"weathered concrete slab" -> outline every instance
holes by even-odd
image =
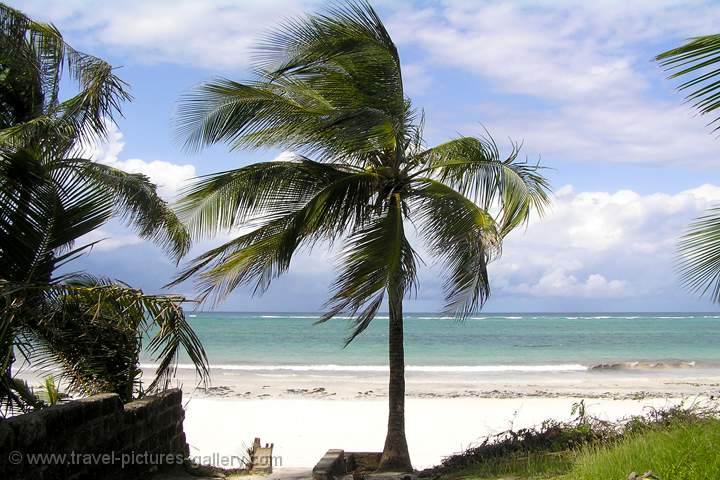
[[[336,477],[344,476],[346,472],[346,466],[345,462],[344,451],[340,449],[329,449],[315,466],[313,469],[312,474],[314,480],[332,480]]]

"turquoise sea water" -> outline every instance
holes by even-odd
[[[692,365],[709,367],[720,366],[720,314],[697,314],[661,313],[596,314],[580,313],[576,314],[480,314],[462,322],[435,314],[407,314],[405,318],[406,361],[411,371],[545,371],[584,370],[599,364],[614,364],[613,368],[645,367],[651,368]],[[337,318],[324,324],[314,325],[319,315],[307,313],[210,313],[189,313],[191,322],[202,341],[214,368],[233,370],[364,371],[384,370],[387,354],[386,336],[387,316],[382,314],[374,320],[370,328],[346,348],[342,348],[349,326],[347,319]],[[643,362],[638,365],[625,362]]]

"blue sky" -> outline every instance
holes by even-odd
[[[526,155],[547,164],[556,195],[551,214],[514,233],[505,244],[503,257],[492,266],[493,296],[485,308],[489,311],[671,311],[715,309],[709,302],[696,299],[681,288],[673,271],[674,245],[685,224],[709,206],[720,203],[720,142],[679,96],[651,57],[691,36],[716,32],[720,23],[720,3],[698,1],[516,2],[471,1],[417,2],[374,1],[400,50],[407,92],[427,116],[426,140],[429,145],[462,134],[480,134],[484,124],[501,144],[506,137],[524,141]],[[36,18],[55,23],[74,47],[102,57],[119,67],[118,74],[131,85],[134,97],[107,143],[92,149],[95,160],[148,174],[170,199],[189,177],[275,158],[280,151],[232,152],[218,146],[198,154],[186,153],[172,131],[172,117],[179,97],[197,83],[219,75],[238,80],[248,78],[249,50],[258,34],[287,16],[323,9],[320,1],[124,1],[112,2],[31,0],[10,3]],[[92,238],[108,238],[74,266],[114,277],[153,292],[171,278],[176,267],[154,246],[138,239],[128,230],[113,222]],[[334,252],[318,250],[300,255],[287,276],[277,281],[263,298],[252,297],[240,289],[217,308],[225,310],[314,311],[320,309],[332,278]],[[408,300],[408,310],[433,311],[442,307],[439,269],[427,258],[418,298]],[[191,253],[199,253],[218,240],[200,242]],[[192,297],[192,284],[177,289]]]

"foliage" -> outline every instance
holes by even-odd
[[[55,26],[35,21],[9,6],[0,2],[0,147],[20,148],[36,144],[41,137],[58,152],[73,146],[78,138],[86,138],[106,134],[106,119],[111,119],[120,112],[120,104],[131,99],[127,84],[116,76],[111,65],[100,59],[76,50],[66,43]],[[72,80],[78,90],[64,100],[61,96],[61,86],[68,80]]]
[[[692,291],[701,295],[709,295],[712,301],[720,304],[720,207],[715,207],[708,210],[705,214],[694,221],[689,227],[679,243],[680,260],[679,265],[679,273],[684,284]]]
[[[592,445],[581,450],[574,460],[574,466],[566,478],[576,480],[595,480],[616,478],[625,479],[632,472],[652,472],[652,478],[663,480],[688,480],[720,478],[720,460],[717,455],[717,446],[720,441],[720,420],[713,419],[687,423],[677,422],[664,427],[629,435],[613,445]]]
[[[75,50],[67,44],[54,26],[36,22],[10,7],[0,3],[0,193],[0,402],[1,407],[33,408],[41,405],[24,384],[13,378],[12,366],[17,352],[39,367],[51,359],[60,363],[73,391],[87,393],[109,388],[127,398],[137,392],[137,355],[142,335],[150,324],[160,329],[148,346],[161,361],[152,390],[168,383],[179,348],[187,349],[203,380],[207,374],[207,358],[183,316],[180,297],[146,295],[119,282],[101,281],[75,274],[57,275],[58,269],[92,247],[93,243],[76,246],[77,241],[116,216],[135,228],[140,236],[154,241],[178,259],[189,250],[190,240],[187,230],[145,175],[132,174],[80,157],[85,144],[105,135],[107,123],[120,113],[120,104],[130,98],[126,84],[114,75],[112,67],[102,60]],[[77,90],[66,99],[60,90],[74,83]]]
[[[660,65],[673,72],[669,79],[690,77],[678,86],[678,90],[686,93],[686,100],[703,115],[709,114],[720,108],[720,84],[717,80],[720,71],[716,66],[720,60],[720,33],[692,38],[683,45],[659,54],[655,59]],[[709,123],[713,126],[718,120],[717,116]],[[714,126],[716,132],[720,126]]]
[[[662,438],[679,428],[692,429],[698,426],[712,425],[718,430],[718,410],[715,404],[694,403],[687,406],[683,404],[663,409],[650,408],[645,415],[634,416],[614,422],[604,421],[586,414],[583,401],[572,406],[574,418],[569,421],[546,420],[540,426],[507,431],[484,438],[480,443],[461,453],[449,456],[439,465],[421,472],[420,476],[445,479],[466,478],[493,478],[512,475],[522,478],[558,478],[597,480],[604,480],[612,478],[625,479],[632,470],[639,472],[652,471],[658,474],[657,463],[647,464],[652,457],[644,457],[636,452],[636,458],[618,454],[628,444],[634,444],[638,438],[645,449],[650,439]],[[613,465],[614,473],[588,474],[596,462],[605,462],[595,456],[599,451],[611,456],[618,455]],[[686,458],[680,450],[672,451],[669,443],[661,449],[669,449],[664,455],[676,463]],[[658,476],[662,479],[676,479],[672,476]],[[680,448],[690,448],[686,441]],[[693,478],[715,478],[715,476],[699,477]]]
[[[423,472],[422,476],[465,476],[463,472],[470,471],[480,474],[496,475],[498,467],[508,469],[516,466],[519,461],[529,467],[535,462],[544,465],[548,462],[562,466],[567,465],[567,452],[587,444],[610,441],[618,437],[619,433],[618,425],[586,415],[583,402],[573,405],[573,419],[569,421],[546,420],[539,426],[504,431],[484,438],[478,445],[469,448],[463,452],[446,457],[441,464]]]
[[[167,387],[172,377],[179,353],[183,349],[197,367],[202,379],[208,376],[207,359],[201,343],[187,322],[182,309],[184,298],[177,296],[147,295],[126,285],[85,275],[57,285],[40,285],[34,288],[33,300],[42,295],[43,314],[30,316],[24,323],[16,322],[17,340],[16,347],[25,360],[36,368],[59,367],[59,376],[67,380],[69,391],[86,395],[109,391],[117,393],[126,401],[138,395]],[[146,350],[159,360],[156,376],[144,392],[141,388],[140,377],[142,373],[138,366],[139,357],[145,337],[149,339]],[[23,304],[17,302],[17,294],[9,294],[16,300],[13,309],[18,312],[23,311]],[[20,287],[25,295],[31,290],[25,285]],[[11,286],[5,285],[3,291],[12,290]],[[14,312],[5,312],[8,317]]]

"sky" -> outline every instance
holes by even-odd
[[[712,311],[718,307],[685,291],[675,274],[677,240],[688,223],[712,205],[720,204],[720,140],[674,89],[678,85],[651,58],[691,37],[716,32],[720,21],[720,3],[707,1],[620,1],[568,2],[409,1],[373,1],[399,49],[407,93],[426,116],[426,139],[428,146],[463,135],[481,135],[485,127],[506,151],[510,140],[522,141],[524,155],[545,165],[554,190],[552,209],[511,234],[505,242],[502,256],[490,268],[492,295],[484,310],[509,312]],[[37,19],[54,23],[74,47],[105,59],[117,67],[117,74],[131,85],[134,102],[127,104],[107,141],[88,149],[94,160],[148,175],[170,201],[191,177],[277,158],[281,151],[230,152],[222,145],[195,154],[185,151],[173,128],[174,112],[182,95],[199,83],[220,76],[240,81],[250,78],[251,49],[259,34],[286,18],[323,9],[324,2],[271,0],[133,1],[29,0],[9,3]],[[327,296],[339,252],[320,248],[298,254],[287,275],[275,281],[262,298],[241,287],[220,304],[202,308],[232,311],[320,311]],[[160,292],[178,269],[156,246],[141,240],[119,222],[112,222],[85,240],[105,239],[72,267],[116,278],[151,292]],[[426,256],[417,296],[406,300],[407,311],[438,311],[443,307],[441,268]],[[198,240],[189,256],[197,255],[222,239]],[[185,283],[173,291],[194,297],[193,284]]]

